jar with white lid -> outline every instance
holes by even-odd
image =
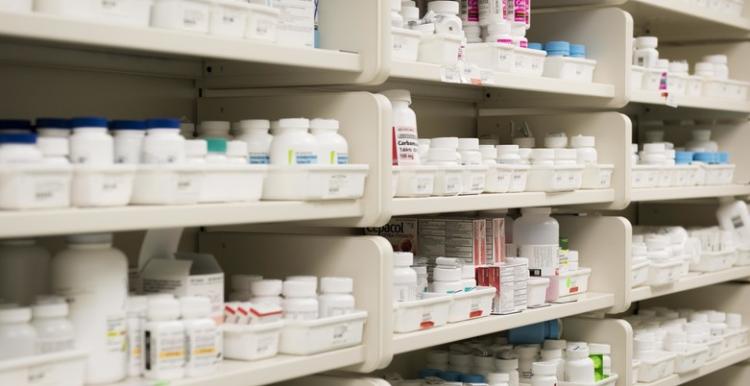
[[[198,165],[202,165],[206,164],[206,157],[208,153],[207,148],[207,144],[206,140],[200,139],[185,140],[185,145],[186,163],[191,164]]]
[[[141,161],[142,146],[146,132],[146,125],[144,121],[128,120],[115,120],[110,123],[110,130],[113,134],[114,140],[114,151],[115,163],[130,164],[139,164]]]
[[[13,305],[0,305],[0,360],[7,360],[34,355],[36,352],[37,333],[30,323],[32,315],[31,309],[27,308],[20,308]]]
[[[427,6],[428,12],[430,11],[435,13],[435,29],[436,33],[445,33],[453,35],[463,35],[462,22],[458,16],[459,12],[459,4],[455,1],[434,0],[428,3]]]
[[[598,163],[598,154],[595,145],[595,136],[585,136],[579,134],[570,138],[570,144],[572,148],[576,149],[578,163],[586,165]]]
[[[244,141],[236,140],[232,140],[227,142],[227,147],[226,152],[227,158],[227,162],[233,164],[238,164],[243,165],[248,164],[248,155],[247,145]]]
[[[558,382],[557,375],[557,367],[556,363],[552,362],[534,362],[532,365],[532,369],[531,386],[557,386]]]
[[[213,138],[223,138],[227,140],[231,140],[232,139],[230,134],[231,126],[230,122],[226,121],[203,121],[199,123],[197,130],[198,137],[202,139]]]
[[[0,134],[29,134],[33,133],[31,122],[27,120],[9,119],[0,119]]]
[[[352,278],[344,277],[322,277],[320,280],[320,290],[321,294],[318,298],[319,306],[319,314],[321,318],[342,315],[350,313],[355,310],[355,299],[353,295],[353,282]]]
[[[713,64],[714,68],[714,74],[715,78],[722,80],[730,79],[729,78],[728,57],[725,55],[709,55],[703,57],[703,62],[707,62]]]
[[[410,4],[408,5],[402,2],[401,9],[400,13],[403,19],[403,26],[406,28],[410,28],[412,24],[416,23],[419,19],[419,15],[420,13],[419,8],[415,6]]]
[[[37,244],[34,239],[5,239],[0,241],[0,297],[3,301],[23,305],[31,304],[37,296],[49,293],[49,276],[50,254],[44,247]]]
[[[497,164],[520,164],[521,162],[520,150],[518,145],[496,145],[497,155]]]
[[[193,0],[155,0],[151,12],[151,25],[154,27],[195,32],[200,33],[208,33],[210,24],[211,2],[207,1]]]
[[[217,371],[221,353],[222,338],[221,331],[211,317],[211,302],[208,297],[200,296],[187,296],[180,298],[180,310],[185,332],[185,375],[189,377],[198,377],[211,375]]]
[[[71,133],[70,121],[68,119],[58,118],[36,118],[36,132],[39,137],[69,137]]]
[[[694,67],[694,74],[697,76],[710,79],[715,78],[717,75],[715,69],[715,64],[708,62],[697,62]]]
[[[534,148],[531,152],[531,164],[535,166],[554,166],[555,154],[555,149],[539,148]]]
[[[319,149],[318,156],[319,163],[323,164],[340,165],[349,163],[348,146],[347,140],[343,136],[338,133],[339,127],[339,121],[335,119],[325,119],[317,118],[310,121],[310,129],[312,134],[318,142]]]
[[[432,276],[432,292],[441,293],[454,293],[464,291],[464,284],[462,278],[462,269],[459,261],[455,258],[450,258],[440,257],[436,259],[437,266],[433,269]]]
[[[301,321],[318,319],[319,315],[319,303],[316,295],[316,283],[303,280],[285,280],[283,284],[283,288],[282,292],[284,296],[282,304],[284,319],[291,320]]]
[[[253,282],[263,280],[263,277],[259,275],[235,274],[231,276],[230,284],[231,291],[228,297],[228,301],[234,301],[245,302],[250,301],[252,294],[251,288]]]
[[[172,297],[158,297],[149,299],[147,315],[148,320],[144,326],[144,375],[145,379],[174,380],[183,378],[185,374],[186,352],[186,346],[185,325],[179,320],[180,314],[180,302]]]
[[[269,134],[270,124],[270,120],[252,119],[250,120],[243,120],[238,123],[238,128],[239,132],[236,139],[247,142],[248,155],[250,164],[270,164],[270,147],[274,136]]]
[[[32,307],[32,313],[33,319],[32,323],[37,335],[36,353],[43,354],[72,350],[74,346],[75,333],[73,325],[68,318],[68,304],[64,302],[60,303],[37,304]]]
[[[43,159],[43,155],[36,145],[37,139],[36,134],[14,133],[7,134],[0,132],[0,164],[13,164],[40,163]]]
[[[206,139],[207,148],[206,163],[211,164],[227,164],[229,161],[227,155],[227,140],[223,138],[217,138],[212,137]]]
[[[563,132],[559,132],[557,133],[552,133],[546,136],[544,140],[544,144],[545,148],[557,149],[558,148],[566,148],[568,144],[568,139],[567,135]]]
[[[128,356],[127,360],[128,366],[128,376],[142,376],[143,370],[144,338],[143,329],[145,325],[148,308],[148,297],[144,296],[130,295],[127,299],[127,322]]]
[[[487,35],[484,41],[489,42],[498,43],[512,45],[514,44],[514,38],[512,35],[512,28],[510,22],[504,21],[499,21],[487,25]]]
[[[479,144],[479,151],[481,155],[483,163],[489,165],[493,165],[497,164],[498,153],[497,149],[495,145],[487,145]]]
[[[146,129],[146,136],[143,141],[141,157],[141,161],[146,164],[176,164],[185,162],[185,139],[180,134],[180,129],[181,125],[179,119],[160,118],[156,119],[149,119],[145,121]]]
[[[520,375],[518,370],[519,366],[519,362],[518,358],[514,356],[513,352],[508,351],[508,352],[501,353],[499,358],[495,362],[498,371],[509,375],[509,386],[519,386],[520,380]]]
[[[71,162],[76,164],[110,165],[114,163],[114,142],[112,137],[108,134],[107,121],[105,118],[93,117],[83,117],[79,118],[72,118],[71,123],[73,133],[70,138],[70,154]]]
[[[566,360],[565,367],[566,381],[584,384],[595,384],[594,364],[593,362],[589,357],[589,348],[587,344],[582,342],[577,342],[575,343],[569,343],[566,352]]]
[[[659,57],[659,53],[657,49],[658,45],[658,38],[654,36],[643,36],[635,38],[635,50],[633,58],[634,60],[634,64],[642,67],[651,68],[656,67]]]
[[[542,276],[548,276],[553,275],[559,267],[559,223],[551,216],[551,208],[547,207],[542,207],[538,208],[525,208],[521,209],[522,216],[515,220],[513,226],[513,241],[519,248],[519,256],[523,256],[529,258],[529,269],[536,269],[541,270]],[[551,149],[544,149],[551,151]]]
[[[413,254],[410,252],[393,252],[393,261],[394,265],[393,278],[394,291],[393,292],[394,297],[393,302],[402,302],[417,300],[417,272],[411,267],[413,263]]]
[[[71,164],[68,158],[69,152],[69,143],[68,138],[62,137],[37,137],[37,147],[43,156],[42,162],[47,164],[66,165]]]
[[[108,233],[71,235],[67,239],[67,248],[56,254],[50,265],[52,292],[67,298],[70,304],[69,317],[75,328],[75,348],[88,351],[86,383],[108,383],[120,381],[127,376],[126,329],[126,308],[128,289],[128,259],[122,252],[112,247],[112,234]]]
[[[275,165],[296,165],[317,164],[321,162],[318,158],[319,146],[318,142],[314,136],[308,132],[310,125],[310,120],[303,118],[287,118],[278,121],[277,133],[274,137],[271,145],[270,158],[271,163]]]
[[[283,299],[281,297],[283,286],[283,281],[276,279],[266,279],[262,280],[256,280],[250,283],[250,289],[253,297],[249,300],[253,303],[272,305],[281,307]]]
[[[534,148],[536,143],[534,137],[515,137],[517,138],[513,138],[513,143],[519,146],[519,148]]]
[[[393,135],[395,150],[392,161],[392,165],[416,165],[420,164],[416,113],[410,107],[412,101],[410,91],[401,89],[383,91],[382,95],[386,96],[391,102],[393,115]]]
[[[554,162],[556,166],[573,166],[577,164],[577,153],[576,149],[564,148],[554,148]]]
[[[478,165],[482,164],[482,155],[479,151],[479,142],[478,138],[458,138],[458,147],[457,149],[461,158],[462,164],[467,165]]]
[[[511,34],[514,46],[522,48],[528,48],[528,40],[525,35],[526,35],[526,29],[527,27],[525,23],[523,22],[514,21],[511,26]]]

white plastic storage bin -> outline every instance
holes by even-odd
[[[528,180],[528,175],[530,167],[527,165],[513,165],[513,172],[509,192],[523,192],[527,190]]]
[[[611,374],[609,377],[600,381],[592,383],[584,383],[570,382],[560,381],[556,384],[559,386],[612,386],[616,385],[619,378],[618,374]]]
[[[258,40],[270,42],[274,42],[277,40],[280,11],[270,6],[255,4],[247,4],[248,13],[247,16],[247,23],[245,31],[245,38],[253,40]]]
[[[32,0],[4,0],[0,2],[0,11],[5,12],[11,12],[26,13],[31,12],[33,8],[32,5],[33,4]]]
[[[226,202],[243,202],[258,201],[261,197],[264,187],[264,179],[268,170],[266,165],[216,164],[207,164],[201,186],[199,202],[205,203]]]
[[[135,165],[118,164],[101,166],[95,165],[75,165],[72,186],[72,205],[78,207],[104,207],[123,206],[128,204],[132,194],[135,171]]]
[[[637,377],[638,382],[647,383],[653,382],[660,379],[668,377],[674,373],[676,355],[674,354],[662,351],[656,351],[653,356],[646,358],[639,358],[638,379]]]
[[[287,321],[282,329],[280,347],[279,352],[284,354],[299,355],[308,355],[354,346],[362,343],[364,327],[367,316],[367,311],[357,311],[352,313],[307,321]]]
[[[686,95],[690,97],[698,97],[702,96],[703,90],[703,80],[701,77],[693,75],[688,77]]]
[[[653,68],[647,68],[644,73],[643,80],[642,89],[646,91],[651,91],[658,92],[659,90],[662,75],[665,71],[659,69]]]
[[[466,61],[470,63],[478,66],[483,69],[487,69],[502,72],[513,72],[514,70],[516,61],[515,56],[515,49],[513,45],[494,42],[489,42],[485,43],[476,43],[468,44],[465,49],[465,53]]]
[[[453,323],[481,317],[490,316],[492,309],[492,301],[497,290],[493,287],[478,287],[470,291],[457,293],[452,295],[452,300],[449,311],[448,322]]]
[[[584,167],[580,165],[572,165],[568,166],[532,166],[528,172],[528,177],[525,190],[533,192],[547,192],[570,191],[581,188],[583,180],[583,171]]]
[[[433,194],[435,181],[435,175],[437,167],[425,165],[409,165],[407,166],[393,166],[393,173],[392,180],[394,185],[393,192],[393,197],[426,197]]]
[[[669,74],[667,81],[667,88],[669,93],[678,96],[684,96],[687,94],[688,80],[688,76],[686,75]]]
[[[730,251],[716,252],[702,252],[698,262],[690,262],[690,270],[698,272],[715,272],[731,268],[734,264],[736,260],[736,254],[734,250]]]
[[[368,165],[351,164],[347,165],[305,165],[283,166],[271,166],[263,188],[263,199],[270,200],[322,200],[345,199],[357,199],[363,196],[366,179],[369,169]]]
[[[248,4],[241,2],[230,0],[213,0],[211,6],[211,12],[209,28],[209,32],[213,35],[235,38],[243,38],[246,31],[248,20]]]
[[[632,271],[631,288],[641,286],[647,283],[649,278],[649,273],[650,261],[643,261],[643,262],[636,264],[632,266]]]
[[[581,188],[584,189],[605,189],[610,188],[613,174],[614,172],[614,165],[610,164],[592,164],[584,166]]]
[[[460,194],[465,195],[471,195],[480,194],[485,191],[488,166],[484,165],[464,165],[462,168],[462,190]]]
[[[544,72],[543,73],[545,77],[557,78],[566,80],[591,83],[593,80],[594,71],[596,67],[596,61],[591,59],[555,56],[545,58]]]
[[[193,165],[163,164],[165,165],[141,165],[137,168],[131,200],[131,204],[156,205],[192,204],[199,202],[204,175],[204,167]]]
[[[527,308],[535,308],[540,307],[546,305],[546,297],[547,289],[550,283],[550,279],[541,277],[530,277],[527,286]]]
[[[452,299],[450,295],[442,294],[431,294],[431,296],[418,300],[406,302],[400,302],[394,303],[394,332],[399,333],[405,333],[437,327],[444,326],[447,322]]]
[[[433,196],[455,196],[461,193],[463,189],[462,167],[457,165],[455,166],[438,166],[435,175]]]
[[[487,165],[489,166],[486,177],[485,191],[491,193],[505,193],[510,191],[512,181],[514,172],[514,166],[505,164],[498,164],[494,165]],[[521,190],[525,189],[525,181],[524,186]]]
[[[34,0],[34,11],[41,13],[49,14],[68,17],[79,19],[89,19],[95,16],[95,7],[93,1],[71,0]]]
[[[644,78],[646,72],[646,68],[639,66],[633,65],[631,69],[631,90],[640,90],[644,88],[643,86]]]
[[[709,350],[706,345],[692,344],[688,344],[688,350],[684,352],[676,353],[674,371],[678,374],[687,373],[696,370],[705,364],[708,359],[709,354]]]
[[[207,0],[155,0],[152,10],[151,19],[151,25],[154,27],[200,33],[209,33],[211,14],[211,2]]]
[[[515,62],[513,70],[514,73],[535,77],[540,77],[544,74],[545,59],[547,55],[545,51],[519,47],[516,47],[514,52]]]
[[[251,361],[273,357],[278,353],[281,330],[284,325],[284,321],[280,321],[271,323],[250,325],[226,324],[222,325],[224,339],[223,344],[223,354],[225,358],[230,359],[247,361]]]
[[[633,188],[650,188],[655,187],[658,185],[661,167],[657,165],[635,165],[632,169],[632,184]]]
[[[550,277],[550,283],[547,289],[547,295],[546,300],[550,302],[566,302],[570,300],[570,297],[575,297],[588,291],[588,284],[591,273],[591,268],[579,268],[578,270],[560,273],[559,275]]]
[[[419,53],[419,47],[421,36],[420,32],[402,28],[392,27],[392,34],[393,43],[392,52],[392,58],[395,60],[399,60],[411,62],[417,61]]]
[[[71,193],[72,165],[56,165],[34,164],[23,165],[19,164],[11,166],[7,165],[0,169],[0,209],[17,210],[67,207],[71,205]]]
[[[154,0],[134,0],[104,1],[93,1],[94,13],[97,20],[107,23],[127,25],[137,27],[148,27],[150,20],[151,10]]]
[[[69,386],[83,386],[88,353],[82,351],[74,350],[0,361],[0,385],[25,386],[42,385]]]
[[[671,260],[673,261],[659,262],[651,261],[649,267],[649,273],[648,284],[651,286],[663,286],[671,284],[680,279],[682,275],[682,261]]]
[[[421,62],[431,63],[446,66],[455,66],[458,60],[458,56],[462,39],[458,36],[450,34],[443,33],[423,36],[420,42],[418,60]]]

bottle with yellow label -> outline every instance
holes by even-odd
[[[199,377],[214,374],[221,359],[221,334],[214,320],[210,318],[211,308],[210,300],[206,297],[184,297],[180,299],[186,342],[186,354],[185,375],[189,377]]]
[[[145,325],[143,331],[144,336],[143,347],[144,376],[149,379],[169,380],[184,378],[186,358],[185,349],[186,344],[185,333],[185,328],[182,322],[178,320],[180,316],[180,303],[171,296],[160,296],[149,299],[149,308],[147,313],[148,321]]]

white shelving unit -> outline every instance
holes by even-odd
[[[723,111],[733,113],[750,113],[750,102],[742,102],[730,100],[729,101],[720,99],[699,97],[679,96],[672,96],[670,101],[661,96],[659,92],[651,92],[640,90],[633,90],[630,101],[633,103],[641,103],[651,105],[690,108],[719,111]]]
[[[632,190],[631,201],[636,202],[653,201],[680,200],[717,197],[740,196],[746,196],[750,195],[750,185],[738,184],[714,186],[681,187],[663,188],[635,188]]]
[[[662,287],[655,287],[643,286],[632,289],[630,301],[635,302],[671,294],[712,285],[750,277],[750,267],[736,267],[722,271],[707,273],[699,273],[691,272],[688,276],[681,279],[676,283]]]
[[[682,385],[708,374],[724,369],[733,365],[744,361],[750,359],[750,348],[743,348],[725,354],[714,360],[708,362],[698,370],[681,375],[675,374],[669,377],[650,383],[636,383],[637,386],[673,386]]]

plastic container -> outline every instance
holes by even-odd
[[[515,66],[514,64],[513,72],[518,74],[535,77],[541,77],[544,72],[545,58],[546,60],[547,53],[540,49],[536,49],[519,47],[515,47],[514,56]]]
[[[75,348],[88,351],[86,383],[105,383],[116,382],[126,377],[126,302],[128,290],[128,262],[126,256],[117,249],[112,248],[112,234],[88,234],[68,237],[68,247],[55,255],[51,263],[51,285],[52,291],[70,300],[70,320],[75,328]]]
[[[148,27],[150,18],[153,0],[122,0],[118,1],[93,1],[93,11],[94,15],[97,19],[107,23],[118,24],[139,27]]]
[[[653,36],[643,36],[635,38],[635,51],[633,57],[634,65],[640,66],[646,68],[651,68],[655,67],[659,58],[659,53],[656,49],[658,46],[658,38]]]
[[[32,317],[32,313],[31,309],[11,306],[0,308],[0,360],[7,360],[15,358],[31,356],[37,353],[37,333],[30,323]]]
[[[227,0],[213,0],[211,7],[209,29],[209,34],[232,38],[243,38],[246,32],[249,7],[242,2],[231,1]]]
[[[114,145],[113,138],[107,133],[107,120],[103,118],[93,117],[85,117],[71,119],[71,125],[73,129],[73,133],[70,138],[70,158],[72,163],[76,164],[99,165],[110,165],[114,163]]]
[[[614,165],[610,164],[589,164],[584,167],[582,176],[581,189],[606,189],[611,187],[612,177],[614,173]]]
[[[478,43],[467,45],[465,51],[466,60],[470,63],[478,66],[483,69],[502,72],[513,72],[515,68],[515,52],[516,48],[511,44],[494,42]]]
[[[310,131],[318,142],[318,160],[320,164],[340,165],[349,163],[348,145],[346,140],[342,135],[338,134],[339,126],[339,121],[334,119],[314,119],[310,121]]]
[[[530,277],[528,283],[527,290],[527,308],[535,308],[544,306],[546,303],[545,301],[546,297],[547,289],[550,284],[550,279],[541,277]]]
[[[596,67],[597,61],[592,59],[557,56],[546,56],[543,72],[543,76],[548,77],[566,80],[589,83],[593,82],[594,71]]]
[[[631,288],[633,288],[644,285],[648,282],[650,262],[646,258],[644,260],[634,264],[631,269],[632,275],[631,284]]]
[[[550,283],[547,292],[546,300],[550,302],[567,302],[571,300],[569,297],[579,295],[587,292],[589,279],[592,272],[590,268],[580,268],[574,271],[570,271],[562,272],[558,275],[550,277]]]
[[[690,270],[698,272],[713,272],[730,269],[736,260],[735,251],[727,251],[713,252],[703,251],[698,262],[690,262]]]
[[[313,320],[301,321],[287,321],[282,330],[279,352],[284,354],[297,355],[309,355],[358,345],[362,343],[364,326],[367,315],[367,311],[355,311],[355,312],[343,315]]]
[[[96,9],[93,2],[86,1],[64,0],[34,0],[34,11],[36,12],[62,16],[80,19],[85,19],[92,18]]]
[[[426,197],[432,195],[434,190],[435,174],[438,169],[436,166],[418,165],[404,165],[400,166],[393,166],[393,175],[392,179],[395,187],[393,194],[394,197]]]
[[[668,285],[677,281],[681,276],[681,271],[682,261],[669,260],[663,261],[651,260],[649,267],[649,273],[648,284],[655,287]]]
[[[458,57],[462,39],[460,36],[446,33],[439,33],[441,34],[423,35],[420,43],[419,50],[418,61],[446,66],[455,66],[458,61]]]
[[[489,316],[492,310],[492,302],[496,292],[495,287],[478,287],[468,292],[462,292],[451,294],[452,300],[449,312],[448,323],[454,323],[481,317]]]
[[[405,333],[437,327],[444,326],[447,322],[452,300],[451,296],[444,294],[425,294],[424,299],[410,301],[406,301],[394,303],[394,332],[399,333]]]
[[[319,306],[319,314],[321,318],[346,314],[354,312],[355,308],[355,299],[352,294],[353,290],[353,279],[345,277],[322,277],[320,280],[320,294],[318,298]]]
[[[134,164],[139,164],[141,161],[142,146],[145,135],[146,126],[144,121],[128,121],[120,120],[110,122],[110,128],[114,137],[114,155],[115,163]]]
[[[247,6],[247,23],[244,35],[246,39],[274,42],[277,40],[278,32],[278,27],[280,23],[280,10],[266,5],[249,3]]]
[[[566,351],[566,357],[565,368],[566,380],[570,382],[584,384],[591,384],[595,383],[594,363],[589,357],[589,349],[585,343],[568,343]]]
[[[551,212],[551,208],[521,208],[522,216],[515,221],[513,227],[514,243],[519,246],[519,256],[523,256],[529,258],[529,270],[539,270],[541,276],[553,276],[559,267],[558,247],[559,243],[559,225],[557,221],[550,216]]]
[[[151,25],[154,27],[191,32],[207,34],[209,32],[211,19],[211,2],[203,0],[155,0],[151,12]]]
[[[455,196],[460,194],[463,190],[463,167],[459,165],[437,165],[437,170],[435,173],[435,177],[433,195],[438,196]]]
[[[398,145],[395,149],[392,161],[394,165],[404,166],[405,165],[419,165],[420,163],[418,138],[416,114],[409,106],[411,105],[411,96],[408,90],[397,90],[387,90],[381,93],[390,100],[393,110],[393,137]]]
[[[64,302],[57,303],[37,304],[32,307],[33,320],[32,325],[36,333],[36,347],[35,352],[38,354],[44,354],[72,350],[74,347],[75,333],[73,325],[68,319],[68,304]]]
[[[392,27],[392,34],[393,43],[392,52],[392,58],[395,60],[400,60],[410,62],[416,62],[419,54],[419,47],[421,36],[419,32],[404,28]]]
[[[361,198],[364,194],[365,184],[369,169],[369,165],[357,164],[350,164],[346,165],[304,165],[282,166],[271,165],[263,186],[263,199],[276,200],[329,200]]]
[[[53,385],[80,386],[84,384],[85,368],[87,353],[81,349],[41,355],[28,356],[15,359],[3,360],[0,364],[0,381],[3,385],[26,386],[31,386],[35,384],[34,379],[43,379],[46,384]]]
[[[281,330],[284,325],[283,320],[271,323],[250,325],[224,324],[222,327],[224,339],[223,344],[223,356],[228,359],[247,361],[253,361],[267,358],[275,356],[278,352]]]
[[[676,355],[671,353],[660,351],[654,351],[645,356],[638,357],[640,363],[638,369],[638,382],[646,383],[650,383],[673,374]]]
[[[123,164],[97,165],[82,164],[74,166],[74,174],[72,182],[72,192],[71,197],[72,205],[78,207],[108,207],[123,206],[129,203],[133,189],[136,166]]]
[[[187,342],[190,338],[186,336],[185,326],[182,321],[178,321],[180,314],[180,303],[170,295],[166,297],[157,297],[149,299],[149,307],[147,313],[148,320],[144,326],[144,377],[147,379],[174,380],[182,378],[185,374]]]
[[[198,165],[184,164],[174,164],[170,165],[141,165],[137,167],[130,203],[138,205],[177,205],[194,204],[199,201],[204,179],[204,167]]]

